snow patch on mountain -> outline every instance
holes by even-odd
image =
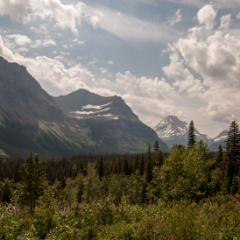
[[[173,144],[181,144],[186,146],[187,145],[188,133],[188,126],[187,122],[183,121],[182,121],[175,116],[170,115],[160,121],[154,128],[154,129],[160,138],[164,140],[168,145],[171,148]],[[210,144],[214,143],[212,139],[206,135],[201,133],[195,129],[195,130],[197,141],[202,140],[207,143]]]
[[[105,108],[107,109],[103,109],[98,111],[72,111],[70,112],[71,114],[84,115],[96,114],[108,111],[109,110],[111,109],[109,108]]]
[[[106,104],[100,105],[93,105],[89,104],[85,106],[82,107],[82,110],[89,109],[95,109],[99,110],[113,103],[111,102]]]
[[[228,131],[227,130],[223,130],[220,134],[213,139],[214,142],[218,142],[223,141],[227,139]]]

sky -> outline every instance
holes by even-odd
[[[80,88],[84,88],[92,92],[105,96],[117,95],[122,97],[142,122],[153,127],[165,117],[169,115],[174,115],[187,122],[193,120],[197,129],[203,133],[215,138],[223,129],[228,129],[232,120],[240,121],[240,4],[239,0],[214,0],[210,2],[205,0],[81,0],[0,0],[0,55],[10,62],[16,62],[26,67],[28,71],[51,96],[65,95]]]

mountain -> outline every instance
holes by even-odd
[[[77,154],[86,146],[95,145],[88,134],[88,128],[66,115],[57,105],[52,98],[44,91],[36,80],[27,72],[26,68],[15,63],[10,63],[0,57],[0,147],[7,155],[12,156],[25,157],[29,151],[39,152],[42,156],[51,155],[61,155]]]
[[[145,151],[147,144],[153,144],[157,139],[159,142],[159,147],[164,151],[169,151],[169,150],[166,144],[160,140],[154,130],[142,123],[132,111],[130,107],[126,104],[122,98],[118,96],[104,97],[88,91],[84,89],[80,89],[65,96],[53,97],[56,102],[65,112],[73,117],[82,121],[92,130],[92,139],[108,151],[112,149],[119,151],[123,148],[129,152]]]
[[[228,130],[223,130],[219,135],[214,138],[213,139],[213,144],[209,146],[210,150],[217,152],[220,144],[221,144],[223,148],[224,147],[226,146],[226,142],[225,142],[227,138],[228,132]]]
[[[187,147],[188,135],[188,126],[187,122],[183,121],[182,121],[175,116],[170,115],[160,121],[154,128],[154,129],[158,135],[163,141],[167,143],[168,147],[170,148],[175,144],[179,144],[183,145]],[[205,134],[201,134],[196,128],[196,137],[197,141],[202,140],[208,144],[209,145],[213,144],[213,140]]]
[[[119,152],[140,152],[145,151],[148,143],[152,143],[158,139],[156,133],[151,129],[139,121],[136,115],[131,114],[131,109],[125,104],[123,107],[123,100],[118,97],[112,97],[119,100],[112,109],[112,113],[117,114],[118,103],[122,106],[121,111],[118,115],[120,119],[111,119],[97,116],[86,119],[72,114],[67,114],[58,105],[51,96],[44,91],[36,80],[27,72],[26,68],[15,63],[10,63],[0,56],[0,148],[5,156],[11,156],[25,157],[30,151],[37,152],[46,157],[69,155],[94,152],[96,153]],[[163,150],[168,148],[162,142]],[[82,98],[86,100],[86,96],[83,94]],[[86,105],[86,109],[90,106]]]
[[[130,107],[126,104],[122,98],[118,96],[104,97],[88,91],[84,89],[80,89],[65,96],[54,97],[55,102],[67,113],[74,117],[79,119],[88,118],[101,117],[105,119],[111,119],[118,120],[122,119],[129,120],[136,122],[139,121],[138,117],[133,113]]]

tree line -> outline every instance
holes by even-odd
[[[239,187],[240,134],[237,123],[233,121],[230,125],[225,149],[220,146],[218,152],[214,153],[209,150],[207,144],[201,141],[197,142],[194,121],[190,122],[188,136],[188,148],[181,145],[174,145],[169,153],[162,152],[159,148],[157,140],[153,146],[148,145],[145,153],[135,154],[126,154],[96,155],[91,154],[74,156],[70,158],[52,159],[41,161],[38,154],[30,153],[25,160],[6,160],[0,162],[0,239],[124,239],[220,239],[231,239],[240,235]],[[209,217],[213,221],[208,223]]]

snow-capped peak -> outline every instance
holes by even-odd
[[[154,129],[160,138],[164,140],[168,145],[171,148],[173,144],[181,144],[186,146],[187,145],[188,133],[188,126],[187,122],[183,121],[182,121],[175,116],[170,115],[160,121],[154,128]],[[211,138],[206,135],[201,133],[195,129],[197,141],[202,140],[210,145],[213,142]]]

